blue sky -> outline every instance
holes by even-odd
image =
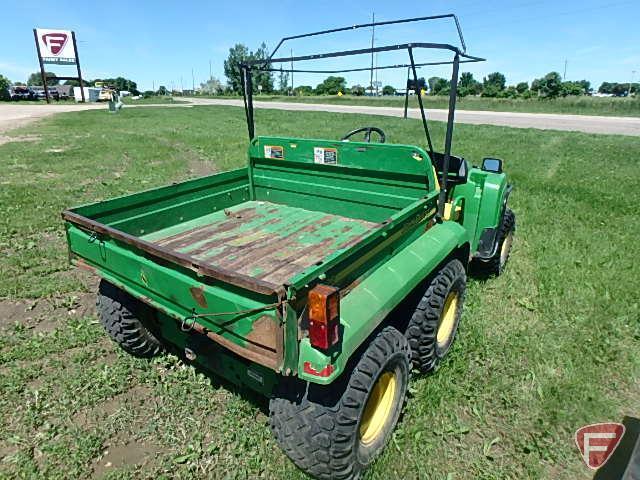
[[[31,0],[27,2],[13,2],[3,7],[0,34],[0,72],[12,80],[25,81],[28,74],[38,70],[32,27],[72,29],[76,31],[83,75],[88,78],[124,76],[138,82],[139,88],[147,90],[160,85],[191,88],[193,70],[196,84],[208,78],[210,59],[214,76],[224,81],[223,62],[231,45],[243,43],[253,50],[263,41],[272,49],[282,36],[367,22],[374,10],[377,21],[453,12],[459,15],[469,53],[487,58],[488,62],[463,67],[477,78],[497,70],[506,74],[508,84],[531,80],[553,70],[562,73],[567,59],[567,80],[588,79],[597,87],[603,81],[627,82],[636,69],[635,80],[640,79],[640,2],[597,0],[521,0],[488,2],[484,0],[440,1],[409,3],[382,1],[293,1],[267,2],[248,0],[241,2],[219,2],[194,0],[118,2],[109,7],[109,2],[93,2]],[[376,44],[422,41],[456,42],[452,24],[442,21],[433,24],[385,28],[376,32]],[[322,40],[300,41],[285,45],[283,53],[303,54],[332,49],[364,48],[370,41],[370,30],[336,35]],[[305,67],[363,67],[369,65],[370,57],[353,57]],[[403,85],[405,72],[385,71],[377,78],[384,84]],[[317,85],[325,76],[299,74],[294,79],[295,84]],[[377,60],[380,65],[406,61],[397,54],[380,54]],[[368,73],[346,75],[349,84],[369,84]],[[420,76],[449,75],[446,67],[420,70]],[[58,75],[71,75],[74,67],[51,67]],[[434,59],[421,53],[417,61]]]

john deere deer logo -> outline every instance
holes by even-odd
[[[45,46],[49,49],[52,55],[56,56],[60,54],[64,47],[68,39],[68,35],[65,33],[47,33],[42,35],[42,41]]]

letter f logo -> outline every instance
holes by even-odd
[[[597,469],[606,463],[619,444],[625,432],[625,428],[623,424],[617,423],[598,423],[585,426],[577,430],[575,434],[575,440],[584,462],[591,469]]]

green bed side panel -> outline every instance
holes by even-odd
[[[191,180],[74,208],[71,211],[129,234],[137,236],[148,234],[175,224],[185,222],[214,211],[218,211],[249,199],[249,181],[247,168],[240,169]]]
[[[455,246],[460,246],[465,243],[466,233],[462,226],[454,222],[445,222],[435,226],[377,269],[340,302],[340,323],[343,328],[339,354],[333,352],[325,353],[311,346],[308,337],[302,340],[300,346],[298,373],[300,377],[314,383],[329,384],[342,373],[349,358],[380,323],[438,264],[450,254]],[[320,377],[305,373],[304,362],[309,362],[314,370],[321,371],[328,365],[332,365],[333,371],[328,377]]]

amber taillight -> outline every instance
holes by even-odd
[[[339,339],[339,322],[340,316],[339,309],[340,297],[338,288],[325,285],[317,285],[310,291],[308,296],[309,318],[309,334],[311,345],[317,348],[326,350],[337,343]]]

